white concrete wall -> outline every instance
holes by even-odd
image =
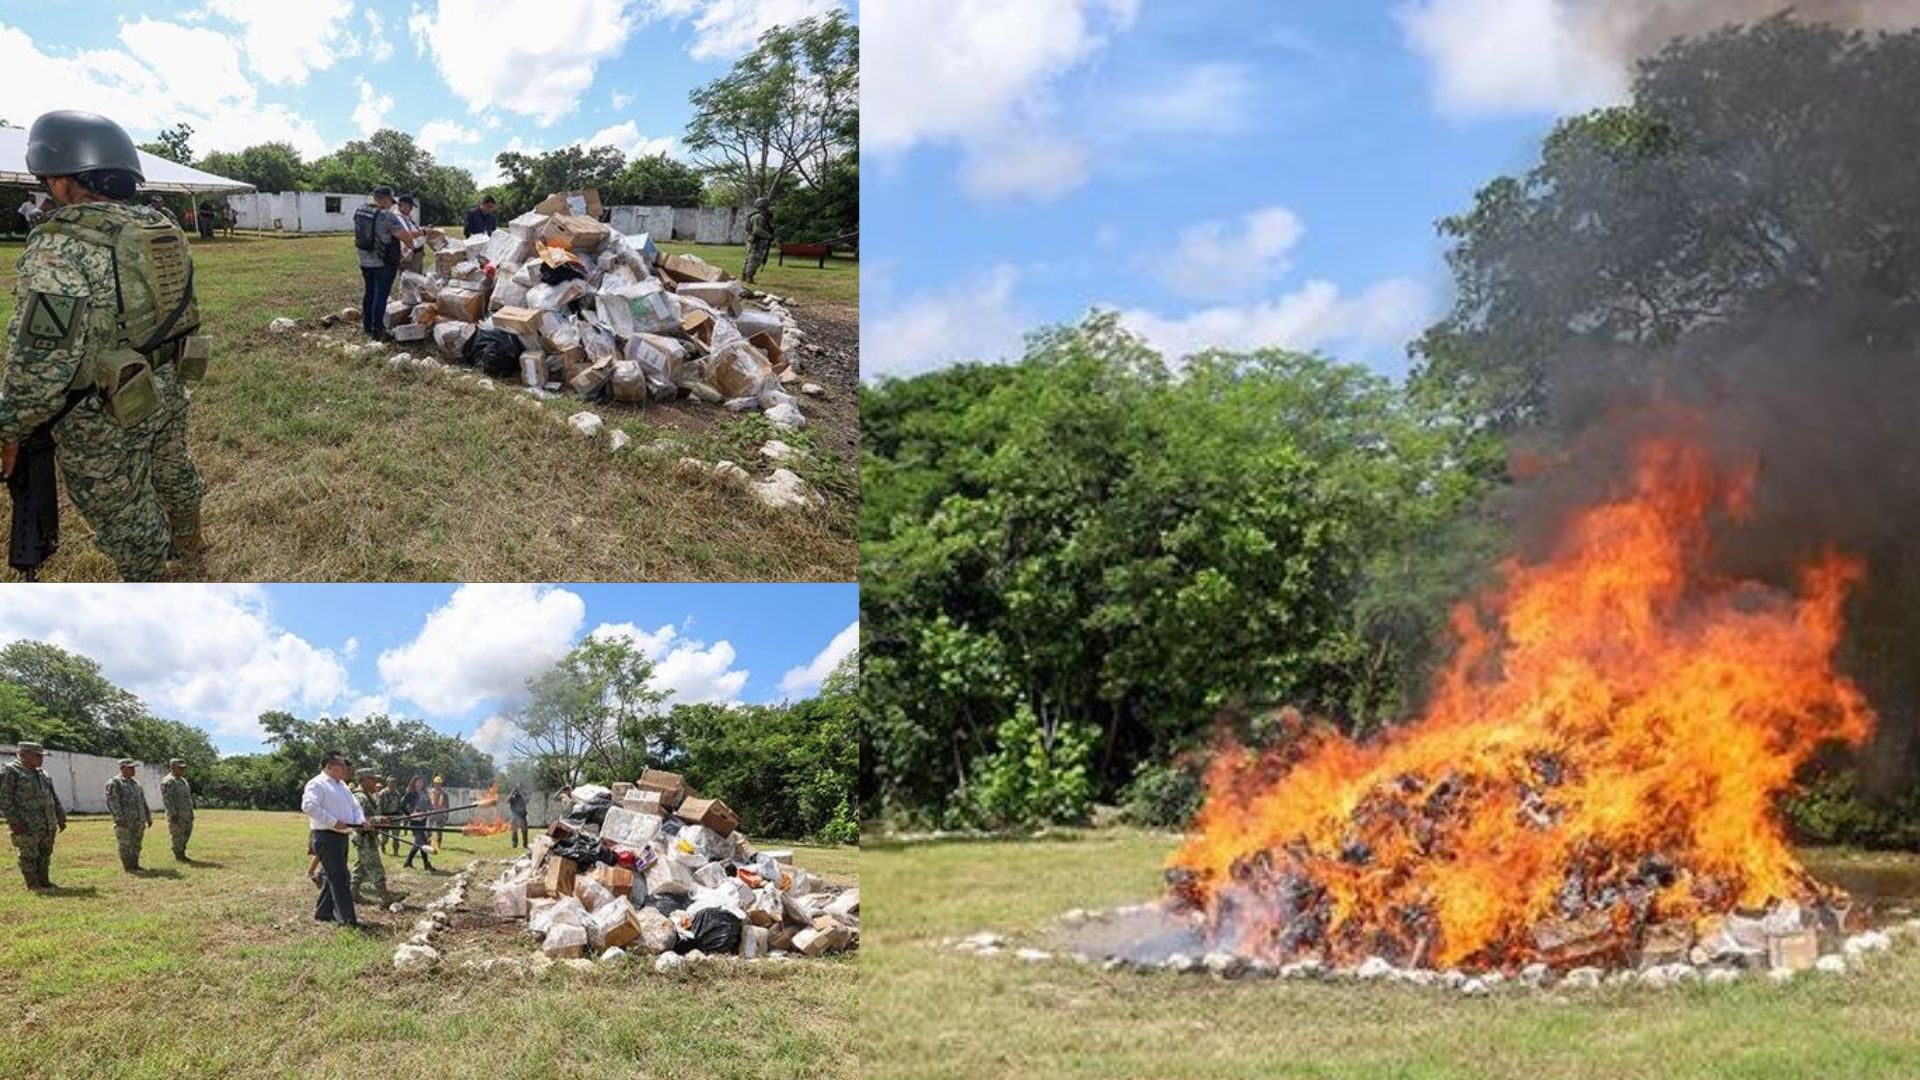
[[[672,207],[616,206],[610,208],[610,225],[622,234],[633,235],[643,233],[651,235],[657,242],[672,238],[675,211]]]
[[[729,207],[711,208],[615,206],[610,209],[610,226],[625,234],[647,232],[657,241],[669,240],[710,244],[745,244],[747,211]]]
[[[265,193],[255,192],[230,195],[227,202],[235,208],[238,228],[305,233],[322,233],[352,231],[352,213],[366,200],[366,196],[359,194],[316,192],[293,192]],[[340,210],[329,214],[326,207],[327,198],[338,198]]]
[[[56,793],[69,813],[106,813],[105,789],[107,782],[118,775],[118,759],[49,749],[45,754],[41,769],[52,779]],[[170,771],[165,763],[144,763],[136,770],[136,778],[145,790],[157,824],[163,816],[159,783]],[[0,743],[0,760],[11,761],[17,756],[17,745]]]

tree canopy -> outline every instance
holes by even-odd
[[[686,131],[686,143],[700,166],[750,199],[777,196],[791,175],[811,185],[822,184],[837,159],[858,147],[858,30],[842,11],[764,31],[755,49],[735,63],[729,73],[689,95],[696,112]]]

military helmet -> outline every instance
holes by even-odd
[[[122,127],[105,116],[79,110],[57,110],[39,116],[30,126],[25,161],[28,171],[37,176],[68,176],[96,169],[116,169],[128,171],[144,182],[145,177],[134,142]]]
[[[138,763],[134,760],[129,758],[123,758],[118,761],[118,766],[122,768],[137,767]]]
[[[770,207],[770,200],[764,196],[755,199],[754,205],[758,208],[764,209]]]
[[[171,759],[168,763],[170,767],[173,766],[185,767],[187,763],[185,759],[176,757]]]
[[[41,754],[44,752],[41,743],[30,741],[22,741],[17,744],[17,753],[22,754],[32,753],[35,754]]]
[[[356,770],[355,777],[362,780],[374,778],[378,775],[376,770],[370,767],[361,767]]]

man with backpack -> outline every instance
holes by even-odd
[[[394,193],[391,187],[383,185],[373,189],[370,201],[356,210],[353,218],[356,252],[365,287],[363,299],[363,330],[370,339],[382,340],[387,337],[384,320],[389,294],[396,278],[401,259],[400,243],[397,234],[400,228],[397,217],[393,211]]]

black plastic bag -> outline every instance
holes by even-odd
[[[729,912],[716,908],[708,908],[695,914],[690,925],[691,938],[683,938],[676,947],[677,952],[686,953],[696,949],[708,955],[729,955],[739,952],[743,921]]]
[[[651,907],[662,915],[670,917],[675,913],[684,910],[691,905],[691,898],[685,895],[668,893],[650,894],[646,897],[643,906]],[[636,883],[636,891],[644,886]]]
[[[516,376],[519,372],[519,360],[524,347],[518,336],[508,331],[496,329],[477,329],[469,338],[463,350],[463,362],[478,368],[488,376],[498,378]]]

